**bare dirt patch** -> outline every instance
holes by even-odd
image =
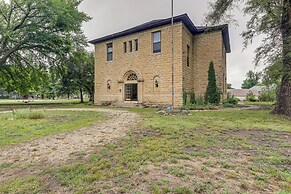
[[[52,111],[62,110],[81,111],[94,111],[103,113],[110,119],[103,123],[85,127],[72,132],[65,133],[46,137],[41,139],[26,143],[22,143],[17,146],[9,148],[0,149],[0,164],[5,163],[14,164],[8,168],[0,169],[0,183],[13,178],[33,173],[40,171],[49,166],[56,166],[81,157],[85,158],[93,150],[118,138],[125,136],[129,129],[135,126],[139,123],[139,116],[135,113],[122,110],[104,109],[49,109]]]

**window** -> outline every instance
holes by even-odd
[[[111,88],[111,80],[108,80],[107,83],[107,89],[110,90]]]
[[[113,59],[113,45],[114,44],[110,43],[108,44],[107,45],[107,61],[112,61]]]
[[[157,53],[161,52],[161,33],[159,30],[158,32],[154,32],[153,35],[153,53]]]
[[[190,47],[191,46],[187,45],[187,64],[188,68],[190,64]]]
[[[127,79],[127,81],[131,81],[138,80],[137,75],[134,73],[133,73],[129,75]]]
[[[122,43],[124,44],[124,53],[127,53],[127,42]]]
[[[135,42],[135,51],[138,51],[138,39],[136,39]]]
[[[129,47],[130,51],[131,53],[132,51],[132,45],[133,47],[132,42],[133,41],[129,41],[129,45],[130,49]]]

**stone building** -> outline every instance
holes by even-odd
[[[150,22],[116,33],[90,41],[95,47],[95,95],[94,103],[98,105],[110,103],[124,104],[129,103],[140,103],[162,105],[172,105],[172,35],[171,18],[155,20]],[[194,92],[196,97],[205,93],[208,82],[208,72],[210,61],[214,62],[217,84],[222,93],[223,97],[226,96],[226,53],[230,53],[230,47],[228,25],[214,26],[210,27],[202,26],[195,26],[186,13],[185,14],[174,17],[173,33],[174,47],[174,107],[182,107],[182,94],[184,89],[187,93]]]

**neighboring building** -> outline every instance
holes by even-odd
[[[5,91],[5,89],[1,88],[0,89],[0,99],[15,99],[19,98],[19,94],[18,96],[17,92],[10,92],[10,93]]]
[[[4,90],[5,89],[0,88],[0,99],[8,99],[9,97],[9,93]]]
[[[246,100],[246,98],[247,94],[251,92],[251,94],[252,92],[257,100],[258,100],[258,99],[260,95],[262,90],[267,89],[269,89],[265,86],[255,86],[249,89],[227,89],[227,93],[228,92],[235,97],[241,100]]]
[[[94,103],[98,105],[112,103],[145,103],[161,105],[171,105],[172,101],[172,35],[171,18],[166,19],[156,20],[132,28],[124,31],[90,41],[95,47],[95,95]],[[205,93],[208,82],[208,72],[210,61],[214,62],[217,84],[225,98],[227,92],[226,71],[226,53],[231,53],[229,37],[228,25],[224,25],[211,27],[194,26],[187,14],[185,14],[174,17],[174,25],[173,27],[174,37],[174,101],[175,107],[181,107],[183,90],[189,93],[194,91],[196,97]]]

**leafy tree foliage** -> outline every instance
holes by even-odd
[[[258,84],[259,84],[260,79],[261,75],[261,73],[256,73],[252,71],[250,71],[246,74],[246,79],[242,81],[244,82],[243,83],[241,87],[243,89],[249,89]]]
[[[77,9],[82,0],[10,0],[9,2],[0,0],[0,84],[5,86],[8,91],[16,90],[22,94],[32,91],[36,91],[43,86],[48,78],[47,70],[49,65],[58,64],[60,59],[65,58],[74,48],[82,45],[86,45],[86,40],[81,29],[81,25],[83,21],[87,21],[89,17]]]
[[[212,61],[211,62],[209,67],[208,76],[208,83],[205,95],[205,101],[206,103],[217,104],[220,102],[220,93],[217,87],[216,82],[216,78],[215,74],[214,65]]]
[[[46,69],[39,67],[35,68],[30,66],[26,67],[24,67],[16,65],[4,65],[0,72],[0,84],[7,92],[11,92],[16,91],[19,95],[24,96],[25,94],[32,93],[38,91],[38,87],[42,85],[47,76],[47,72]]]
[[[227,85],[227,89],[233,89],[232,86],[232,84],[228,83]]]
[[[72,56],[70,56],[68,60],[64,61],[62,66],[63,68],[61,72],[61,91],[69,96],[72,93],[76,92],[77,90],[80,92],[81,102],[83,102],[83,91],[86,90],[86,91],[89,95],[90,99],[90,101],[93,101],[94,95],[94,57],[93,53],[87,52],[87,51],[83,49],[79,49],[73,53],[72,52]]]
[[[280,81],[282,80],[282,70],[283,66],[282,62],[279,61],[267,67],[263,70],[263,74],[262,79],[263,84],[264,84],[268,86],[274,85],[274,84],[278,86],[280,85]]]
[[[8,4],[4,0],[0,0],[0,69],[6,64],[12,64],[24,66],[33,64],[35,65],[55,55],[64,55],[72,48],[73,44],[86,41],[81,30],[81,23],[90,19],[83,13],[78,11],[77,7],[81,1],[77,0],[10,0]]]
[[[213,24],[216,24],[231,18],[232,11],[237,8],[242,8],[244,13],[250,16],[250,18],[247,24],[247,30],[241,34],[244,39],[245,48],[249,43],[251,43],[254,37],[262,34],[266,36],[263,41],[260,47],[257,47],[255,61],[257,65],[259,61],[262,61],[268,65],[273,64],[278,61],[282,61],[283,66],[282,71],[282,76],[279,93],[276,106],[273,112],[277,114],[281,114],[286,116],[291,117],[291,0],[217,0],[209,6],[212,8],[205,19]]]

